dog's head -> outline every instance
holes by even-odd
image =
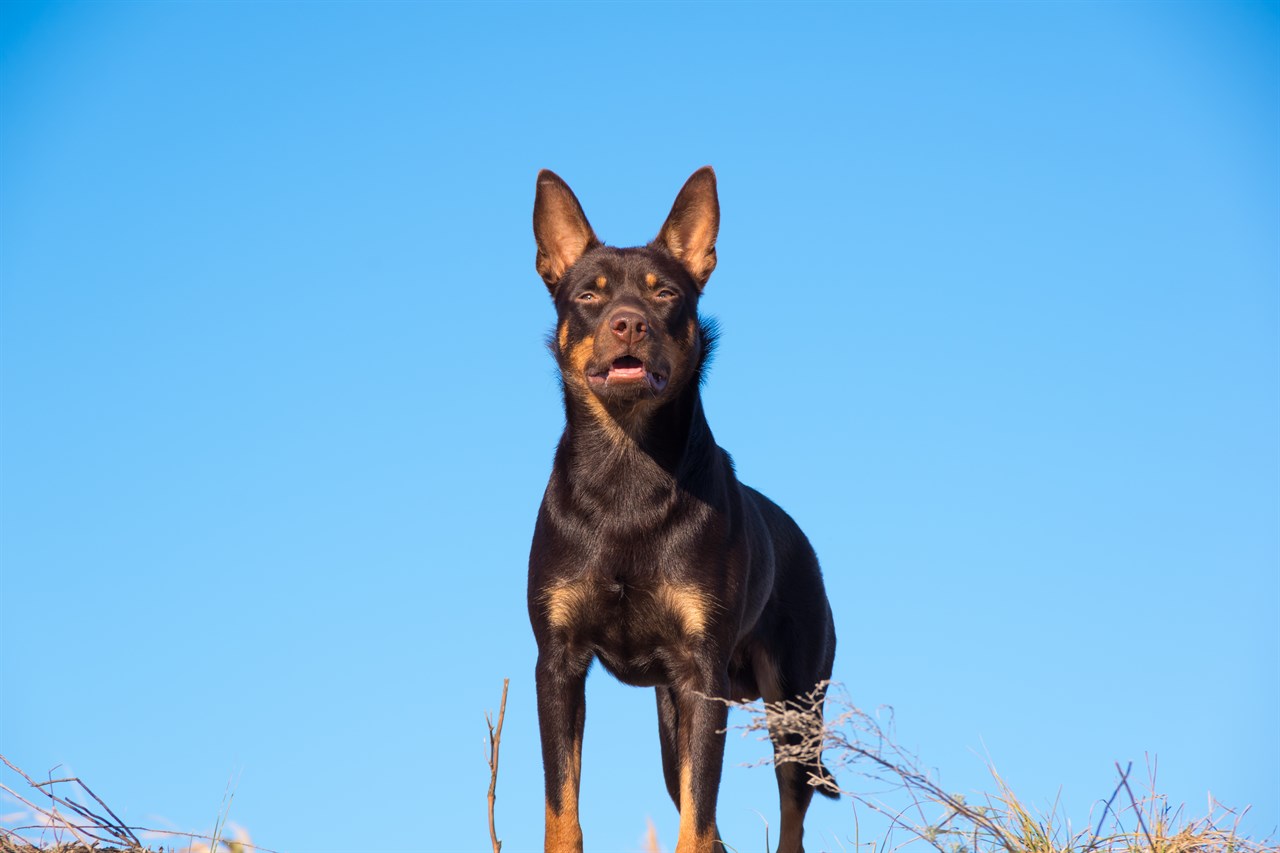
[[[568,393],[585,402],[596,412],[623,421],[675,398],[697,381],[711,341],[699,323],[697,305],[702,290],[716,264],[715,246],[720,219],[714,171],[708,166],[695,172],[685,183],[657,237],[646,246],[622,249],[606,246],[597,239],[575,195],[561,178],[546,169],[539,173],[533,220],[537,248],[536,265],[556,304],[557,326],[551,342]]]

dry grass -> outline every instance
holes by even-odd
[[[1246,810],[1235,812],[1210,798],[1204,817],[1188,818],[1183,807],[1171,808],[1165,796],[1156,792],[1154,761],[1142,796],[1135,795],[1130,779],[1132,767],[1115,766],[1120,778],[1107,800],[1099,800],[1086,830],[1074,832],[1057,802],[1047,813],[1028,808],[989,765],[996,790],[973,801],[948,791],[886,732],[877,718],[856,707],[843,692],[822,684],[807,696],[781,703],[733,703],[747,711],[749,721],[736,729],[768,739],[768,731],[799,735],[800,742],[759,763],[792,762],[815,769],[821,754],[829,768],[850,770],[878,793],[847,790],[812,773],[809,784],[828,787],[854,803],[856,848],[870,847],[873,853],[892,853],[902,847],[923,844],[941,853],[1264,853],[1280,853],[1280,847],[1271,841],[1259,842],[1242,837],[1236,829]],[[885,839],[863,842],[857,836],[856,817],[859,806],[884,816],[891,827]],[[828,691],[827,710],[836,716],[820,726],[814,708],[822,704],[824,691]]]
[[[77,777],[52,778],[42,782],[34,779],[0,754],[0,760],[16,778],[0,784],[0,789],[22,809],[4,816],[6,826],[0,826],[0,853],[157,853],[246,853],[250,851],[275,852],[252,844],[247,832],[226,823],[226,814],[230,804],[230,792],[225,799],[212,835],[205,835],[126,825],[105,802]],[[174,838],[174,845],[145,846],[143,839]],[[225,837],[229,828],[233,837]]]
[[[1280,853],[1280,845],[1243,838],[1236,829],[1246,810],[1236,812],[1211,799],[1204,817],[1190,818],[1156,792],[1153,763],[1141,797],[1134,794],[1129,768],[1116,767],[1120,780],[1105,802],[1099,799],[1088,830],[1074,832],[1057,803],[1047,813],[1029,809],[990,766],[995,791],[973,801],[949,792],[886,732],[877,718],[855,707],[846,695],[823,684],[806,696],[779,704],[731,703],[747,711],[748,721],[737,729],[768,739],[768,732],[799,735],[799,742],[758,763],[792,762],[816,769],[821,754],[829,768],[849,770],[877,793],[848,790],[813,773],[809,783],[830,788],[855,804],[853,853],[896,853],[900,848],[923,844],[940,853]],[[246,832],[233,827],[234,838],[223,838],[226,814],[221,814],[212,836],[128,826],[77,777],[38,782],[0,755],[0,759],[26,786],[0,783],[0,789],[25,809],[4,817],[8,826],[0,826],[0,853],[239,853],[274,852],[252,844]],[[863,842],[856,823],[858,806],[886,817],[891,829],[883,839]],[[821,726],[813,709],[823,701],[823,691],[828,691],[827,709],[836,715]],[[656,831],[650,820],[645,842],[646,853],[661,853]],[[492,725],[491,796],[497,773],[497,738]],[[175,838],[174,846],[145,847],[141,838]],[[887,796],[896,796],[904,805],[890,805]]]

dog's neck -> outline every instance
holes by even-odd
[[[671,402],[653,408],[616,412],[609,412],[597,401],[566,392],[566,427],[557,452],[558,461],[566,464],[557,467],[570,474],[565,484],[571,492],[585,491],[601,497],[623,493],[634,494],[637,490],[673,492],[708,466],[714,466],[720,455],[702,408],[699,390],[699,376],[695,375]]]

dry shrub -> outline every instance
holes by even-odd
[[[211,836],[126,825],[105,802],[76,776],[37,781],[0,754],[0,761],[26,785],[0,783],[0,792],[21,809],[4,815],[4,825],[0,825],[0,853],[150,853],[141,838],[163,837],[182,840],[181,846],[161,846],[158,850],[170,853],[246,853],[250,851],[275,852],[253,845],[247,831],[225,821],[233,792],[228,791]]]
[[[1136,797],[1130,784],[1131,768],[1116,767],[1120,780],[1107,800],[1098,802],[1097,820],[1090,819],[1091,829],[1073,833],[1057,802],[1047,814],[1026,807],[991,765],[989,769],[997,789],[973,801],[943,789],[934,774],[923,769],[918,759],[898,745],[878,719],[855,706],[844,691],[823,682],[807,695],[778,703],[730,703],[747,711],[748,721],[734,729],[768,740],[770,734],[799,736],[796,745],[780,745],[773,756],[757,763],[796,763],[811,769],[809,784],[830,789],[849,799],[856,808],[862,806],[886,817],[890,826],[888,838],[871,844],[878,851],[893,851],[913,843],[924,843],[940,853],[1264,853],[1280,853],[1275,843],[1252,841],[1237,834],[1238,823],[1248,809],[1235,812],[1210,798],[1206,815],[1196,819],[1185,818],[1183,808],[1171,809],[1164,795],[1156,793],[1153,761],[1145,796]],[[869,782],[876,793],[848,790],[817,773],[820,755],[831,770],[844,769]],[[891,806],[882,796],[895,792],[905,796],[905,806]],[[823,723],[815,709],[821,708],[825,693],[827,713],[835,715]],[[904,830],[908,840],[895,844],[893,831]]]

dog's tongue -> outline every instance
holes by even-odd
[[[637,358],[630,356],[625,356],[615,360],[612,364],[610,370],[610,375],[616,377],[638,378],[643,377],[644,373],[643,362]]]

